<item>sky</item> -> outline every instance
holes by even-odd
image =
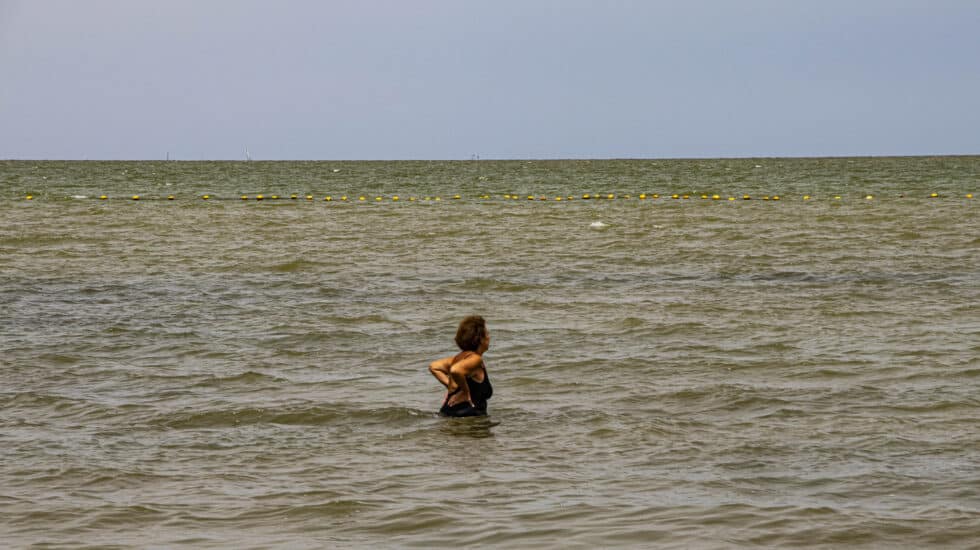
[[[972,0],[276,0],[0,0],[0,159],[242,159],[246,148],[255,160],[646,158],[980,154],[980,1]]]

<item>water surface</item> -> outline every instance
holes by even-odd
[[[534,547],[538,548],[795,546],[972,547],[980,528],[980,227],[976,200],[980,157],[933,158],[446,162],[0,162],[0,537],[10,547]],[[455,351],[452,339],[459,319],[474,312],[487,317],[494,339],[486,360],[495,388],[488,419],[448,420],[436,416],[442,393],[425,365]],[[617,198],[582,201],[583,193]]]

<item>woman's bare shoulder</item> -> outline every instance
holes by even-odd
[[[452,365],[452,370],[460,370],[469,371],[481,366],[483,362],[481,355],[471,351],[461,353],[454,358]]]

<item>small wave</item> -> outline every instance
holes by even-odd
[[[292,426],[341,424],[361,426],[370,425],[409,425],[424,417],[430,417],[432,414],[404,407],[385,407],[376,409],[358,408],[343,406],[308,406],[306,407],[245,407],[241,408],[172,413],[158,418],[154,423],[175,429],[217,428],[250,425],[275,424]]]
[[[536,285],[518,282],[479,277],[462,281],[457,284],[467,290],[480,291],[510,292],[512,293],[529,291],[541,288],[541,285]]]
[[[247,371],[240,374],[222,377],[211,377],[200,381],[193,385],[193,387],[220,387],[228,385],[244,385],[253,386],[257,389],[263,389],[258,386],[267,387],[271,385],[277,385],[288,381],[285,379],[253,371]]]
[[[90,510],[89,513],[92,517],[87,525],[90,529],[109,528],[115,528],[121,526],[130,526],[135,523],[146,522],[158,523],[171,517],[171,513],[156,508],[148,505],[131,505],[127,506],[106,506]]]
[[[79,355],[73,354],[51,353],[42,353],[37,358],[37,362],[43,364],[50,364],[62,366],[70,365],[80,363],[84,359]]]
[[[817,282],[819,278],[815,275],[807,272],[789,271],[778,271],[776,272],[755,274],[748,276],[748,280],[767,282]]]
[[[821,380],[833,380],[841,378],[849,378],[858,377],[862,375],[861,371],[857,369],[845,370],[843,368],[825,367],[819,368],[805,369],[790,375],[791,378]],[[862,364],[871,364],[871,362],[865,362]],[[854,364],[859,364],[859,362],[851,362]]]
[[[301,259],[298,259],[274,265],[267,267],[269,271],[281,273],[293,273],[314,270],[320,266],[319,263]]]
[[[111,416],[115,411],[111,408],[84,399],[29,391],[15,394],[0,401],[0,408],[11,412],[21,409],[30,410],[30,417],[48,419],[59,418],[78,419]]]
[[[980,405],[980,401],[973,399],[966,399],[955,401],[946,399],[940,400],[887,406],[883,408],[901,412],[921,414],[930,413],[943,413],[957,411],[962,409],[964,413],[969,414],[975,412]]]
[[[659,402],[665,404],[675,402],[689,410],[697,410],[704,412],[750,413],[764,416],[792,408],[793,402],[775,395],[776,391],[763,388],[728,385],[723,384],[692,388],[686,388],[660,394],[654,398]]]
[[[627,317],[619,321],[619,325],[620,325],[622,329],[626,330],[642,328],[648,326],[648,321],[640,318],[634,317]]]

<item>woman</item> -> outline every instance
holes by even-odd
[[[447,393],[439,414],[452,417],[482,416],[487,414],[487,401],[492,395],[493,390],[482,357],[489,347],[490,337],[484,318],[477,316],[470,316],[463,319],[458,328],[455,340],[461,350],[459,354],[432,362],[429,367],[430,372],[447,388]]]

